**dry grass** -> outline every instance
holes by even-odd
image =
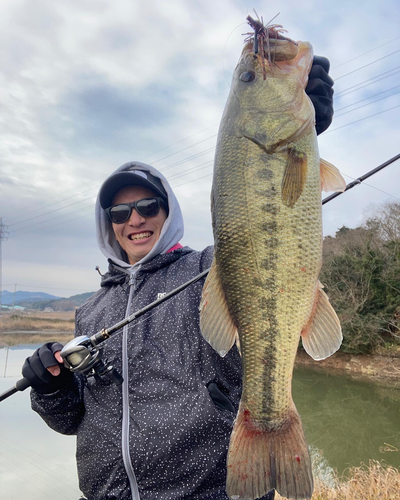
[[[55,332],[74,332],[74,314],[73,310],[68,312],[57,312],[49,313],[39,312],[11,314],[12,313],[2,313],[0,319],[0,332],[12,332],[25,331],[44,332],[48,331]]]
[[[329,487],[325,485],[317,479],[312,500],[400,500],[400,471],[392,466],[388,466],[376,461],[371,460],[368,466],[364,464],[359,467],[355,467],[347,470],[345,478],[337,479],[337,483],[335,488]],[[276,500],[284,498],[277,494],[275,496]]]
[[[0,332],[0,347],[9,346],[17,346],[23,344],[43,344],[49,342],[59,342],[64,345],[68,342],[73,338],[73,333],[48,333],[46,334],[42,333],[34,334],[29,333],[27,334],[23,333],[1,334]]]

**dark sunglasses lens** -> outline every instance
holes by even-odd
[[[136,206],[138,213],[144,217],[153,217],[157,215],[159,213],[160,205],[158,200],[153,198],[148,198],[150,199],[143,199],[137,202]]]
[[[129,218],[130,214],[130,207],[127,205],[118,205],[113,207],[112,207],[109,213],[110,213],[110,217],[112,222],[116,224],[119,224],[124,222]]]

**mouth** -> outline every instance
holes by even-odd
[[[153,233],[150,231],[144,231],[146,232],[136,233],[130,234],[128,237],[129,240],[133,241],[137,241],[146,239],[152,236]]]

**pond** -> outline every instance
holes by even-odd
[[[336,468],[340,474],[349,466],[358,466],[362,462],[368,463],[370,459],[383,460],[400,469],[400,389],[354,381],[348,378],[317,372],[304,368],[295,370],[293,389],[294,399],[302,418],[308,442],[320,474],[328,481],[332,470]],[[72,500],[78,500],[80,496],[75,463],[75,437],[59,435],[47,427],[41,419],[30,409],[29,390],[17,393],[0,403],[0,476],[1,498],[5,500],[25,498],[33,500],[58,498]],[[20,377],[22,363],[39,345],[29,345],[0,348],[0,393],[12,387]]]

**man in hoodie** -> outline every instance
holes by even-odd
[[[168,500],[187,499],[200,500],[228,500],[225,489],[227,447],[241,392],[241,362],[236,346],[222,359],[203,339],[200,331],[198,307],[204,280],[194,284],[148,313],[141,319],[126,326],[120,334],[115,334],[104,344],[104,355],[123,378],[122,386],[118,387],[108,378],[96,378],[71,373],[63,365],[59,352],[62,346],[56,343],[45,344],[26,360],[22,372],[32,385],[32,406],[53,429],[61,433],[77,435],[77,459],[80,487],[89,500],[117,499]],[[100,190],[96,205],[96,221],[98,245],[109,262],[109,272],[102,278],[101,287],[76,313],[76,335],[92,336],[103,328],[114,324],[210,267],[212,259],[212,246],[198,253],[179,244],[183,234],[183,220],[178,202],[167,180],[154,167],[138,162],[130,162],[123,165],[105,181]],[[332,81],[328,75],[329,64],[321,57],[311,70],[308,91],[316,109],[317,132],[321,132],[328,127],[332,117]],[[273,499],[273,492],[265,497]]]

